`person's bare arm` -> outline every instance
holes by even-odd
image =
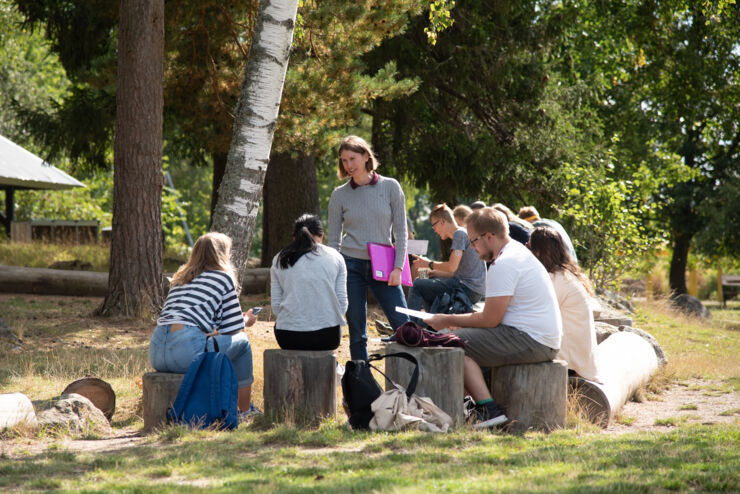
[[[499,297],[492,297],[486,298],[483,311],[466,314],[438,314],[424,321],[427,324],[437,330],[448,328],[471,327],[493,327],[498,326],[501,322],[511,298],[511,296],[503,296]]]

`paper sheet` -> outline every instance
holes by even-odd
[[[409,254],[418,255],[426,255],[428,248],[428,240],[409,239],[407,242],[407,250]]]
[[[435,315],[435,314],[414,310],[405,308],[400,306],[396,306],[395,311],[406,314],[410,316],[420,318],[418,319],[424,320],[428,319]]]

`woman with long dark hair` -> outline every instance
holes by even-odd
[[[333,350],[339,346],[341,339],[341,327],[347,307],[346,277],[347,273],[344,260],[338,252],[322,244],[324,232],[320,219],[316,215],[304,214],[294,223],[294,240],[273,258],[271,270],[271,306],[277,317],[275,325],[275,335],[280,348],[292,350]]]
[[[549,227],[537,227],[531,233],[528,244],[531,251],[544,266],[550,275],[557,297],[562,318],[563,332],[561,346],[557,357],[567,361],[569,368],[582,377],[593,381],[600,382],[595,351],[597,346],[594,321],[588,295],[593,292],[590,282],[569,255],[562,238],[557,231]]]

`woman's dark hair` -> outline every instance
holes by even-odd
[[[291,267],[304,255],[310,252],[316,253],[318,249],[314,236],[324,236],[324,230],[320,218],[317,216],[309,214],[304,214],[296,220],[294,227],[294,239],[292,243],[279,252],[278,259],[278,265],[283,269]]]
[[[593,295],[593,290],[590,282],[570,256],[567,251],[561,235],[555,230],[549,227],[541,226],[534,229],[531,234],[528,243],[529,248],[534,255],[544,266],[549,273],[553,273],[565,270],[570,272],[578,278],[589,293]]]

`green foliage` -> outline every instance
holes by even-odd
[[[676,246],[697,236],[695,246],[710,255],[737,255],[737,224],[736,193],[740,166],[738,121],[740,117],[740,68],[740,53],[737,41],[740,37],[740,7],[730,2],[693,3],[678,0],[652,4],[614,2],[607,7],[593,2],[571,2],[564,4],[564,12],[578,27],[570,31],[565,48],[569,57],[562,58],[561,71],[572,78],[592,81],[602,100],[599,111],[607,135],[620,135],[620,144],[613,150],[620,163],[646,164],[654,171],[658,171],[663,163],[654,159],[655,149],[680,157],[684,165],[695,170],[691,176],[665,183],[655,195],[655,201],[664,204],[658,220]],[[677,282],[683,278],[686,259],[682,249],[676,247],[671,277],[672,289],[681,291],[686,288]],[[627,177],[634,169],[627,165],[620,176]]]
[[[435,45],[431,48],[425,35],[426,17],[416,17],[405,34],[384,43],[368,57],[372,68],[378,69],[389,59],[395,58],[401,78],[418,77],[422,82],[417,93],[393,101],[377,100],[374,111],[373,143],[381,161],[390,166],[397,176],[405,175],[420,188],[429,188],[433,201],[457,204],[468,198],[522,205],[532,198],[549,203],[560,199],[560,191],[549,182],[550,173],[564,161],[575,162],[591,154],[599,136],[598,127],[593,131],[592,112],[583,104],[585,88],[563,86],[552,71],[549,57],[563,27],[557,19],[553,20],[540,2],[486,4],[470,0],[457,2],[451,13],[454,23],[439,35]]]
[[[87,187],[64,190],[33,190],[16,192],[16,221],[24,221],[34,219],[65,220],[98,220],[101,228],[111,225],[112,216],[113,173],[103,171],[93,173],[81,179]],[[60,168],[65,169],[64,165],[60,163]]]
[[[50,49],[43,32],[35,32],[23,25],[23,17],[14,10],[9,0],[0,0],[0,96],[0,134],[5,136],[26,147],[32,146],[32,137],[18,119],[18,107],[29,108],[39,111],[49,110],[55,102],[63,98],[69,87],[64,71],[56,55]],[[37,147],[31,148],[35,151],[41,150]]]
[[[454,21],[451,16],[451,11],[455,5],[455,0],[429,0],[429,26],[424,29],[425,34],[426,34],[431,45],[435,45],[439,33],[452,26]]]

